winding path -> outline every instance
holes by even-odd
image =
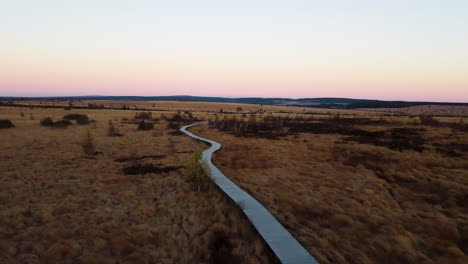
[[[198,123],[182,127],[180,130],[189,136],[204,142],[211,144],[211,147],[202,153],[202,160],[206,161],[211,170],[213,180],[242,210],[249,219],[260,234],[282,263],[293,264],[307,263],[308,264],[318,264],[318,261],[313,258],[302,246],[276,219],[266,208],[255,199],[227,178],[211,161],[212,154],[221,148],[221,144],[212,140],[206,139],[187,131],[188,128],[206,123]]]

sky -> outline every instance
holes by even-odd
[[[129,95],[153,96],[164,95],[224,96],[229,97],[283,97],[294,98],[317,97],[341,97],[396,100],[468,102],[468,1],[464,0],[282,0],[196,0],[135,0],[131,1],[111,0],[0,0],[0,96]]]

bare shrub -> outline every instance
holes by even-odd
[[[32,113],[30,115],[30,120],[35,120],[35,119]]]
[[[15,127],[13,123],[9,120],[0,120],[0,129],[4,129],[13,128]]]
[[[68,120],[58,120],[60,121],[55,121],[52,126],[54,128],[66,128],[71,125],[72,125],[72,122]]]
[[[211,178],[211,171],[206,161],[202,161],[202,153],[198,151],[194,152],[190,161],[186,166],[187,172],[190,180],[194,183],[196,187],[198,192],[202,191],[200,190],[206,191],[212,183]]]
[[[130,166],[123,168],[123,173],[129,175],[141,175],[150,173],[154,173],[158,174],[161,173],[165,173],[178,170],[184,167],[180,166],[156,166],[152,164],[148,163],[149,164],[139,164],[137,163]]]
[[[136,119],[151,120],[152,118],[152,113],[150,112],[139,112],[135,113],[134,119]]]
[[[81,116],[76,119],[77,124],[81,125],[85,125],[90,123],[90,122],[89,118],[85,115]]]
[[[79,114],[68,114],[63,117],[63,119],[68,120],[77,120],[81,118],[84,119],[88,119],[88,116],[87,115]]]
[[[428,115],[422,114],[418,116],[421,124],[423,125],[434,126],[440,125],[440,122],[435,119],[434,118],[432,115]]]
[[[169,121],[167,124],[167,128],[172,129],[179,129],[181,127],[178,123],[173,121]]]
[[[170,137],[168,139],[168,151],[169,155],[171,155],[175,154],[175,144],[174,140]]]
[[[23,118],[24,118],[25,115],[24,112],[21,111],[20,113],[20,117]]]
[[[463,120],[463,116],[458,122],[452,123],[452,128],[459,130],[459,131],[468,132],[468,123],[465,123],[464,118]]]
[[[138,125],[138,129],[141,130],[150,130],[154,128],[154,124],[152,123],[144,122],[146,121],[142,120],[141,121]]]
[[[110,136],[122,136],[122,134],[120,134],[118,130],[113,124],[112,120],[109,120],[108,124],[107,135]]]
[[[52,118],[50,117],[46,117],[42,119],[41,118],[40,124],[41,126],[45,126],[49,127],[53,126],[53,122],[54,123]]]
[[[83,142],[82,140],[81,145],[83,152],[87,155],[91,155],[95,153],[96,152],[95,148],[94,139],[90,131],[91,130],[86,130],[86,131],[84,135]]]

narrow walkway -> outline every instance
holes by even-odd
[[[303,263],[312,264],[319,264],[302,246],[276,219],[266,208],[255,199],[227,178],[217,167],[212,164],[211,159],[213,153],[221,148],[221,144],[211,140],[200,137],[186,130],[193,126],[199,125],[205,123],[199,123],[186,126],[180,129],[184,133],[194,138],[211,144],[211,147],[203,152],[202,159],[207,162],[211,170],[212,176],[215,182],[243,211],[266,242],[282,263],[289,264],[299,264]]]

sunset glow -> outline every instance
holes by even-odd
[[[392,100],[416,100],[468,102],[468,2],[452,0],[444,1],[373,1],[369,0],[347,1],[95,1],[36,1],[19,0],[0,2],[0,96],[125,95],[186,95],[248,97],[344,97]]]

